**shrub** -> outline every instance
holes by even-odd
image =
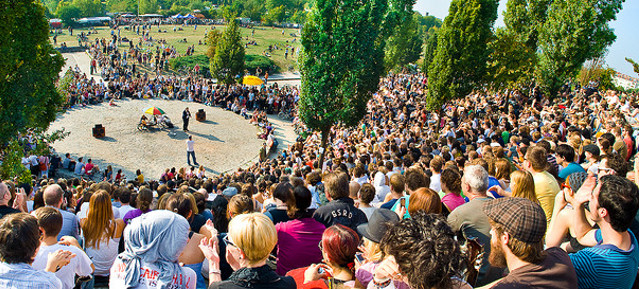
[[[171,69],[176,70],[182,70],[180,69],[188,70],[192,70],[198,63],[200,67],[199,73],[205,77],[210,77],[209,58],[205,55],[196,55],[194,56],[186,56],[174,58],[169,60],[169,65]]]
[[[193,56],[186,56],[174,58],[169,60],[169,65],[172,70],[192,70],[195,65],[199,63],[200,69],[200,74],[207,78],[211,78],[209,63],[209,58],[205,55],[197,55]],[[270,58],[260,55],[245,55],[245,69],[251,73],[254,73],[259,66],[263,72],[268,71],[270,74],[279,72],[279,68]]]
[[[279,71],[279,67],[275,65],[275,63],[270,58],[260,55],[256,55],[250,54],[245,56],[245,69],[252,73],[254,73],[258,67],[264,72],[275,73]]]

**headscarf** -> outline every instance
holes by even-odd
[[[120,259],[125,266],[125,280],[126,288],[132,288],[138,286],[140,274],[140,269],[143,264],[152,264],[157,267],[159,271],[158,282],[161,288],[166,288],[172,283],[173,277],[182,273],[182,269],[178,263],[178,257],[182,252],[188,241],[189,223],[185,218],[175,213],[165,210],[159,210],[150,212],[132,220],[124,231],[125,247],[125,251],[118,255],[118,259]]]

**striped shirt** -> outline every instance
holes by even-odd
[[[639,266],[639,253],[637,240],[632,232],[628,231],[631,237],[632,244],[629,250],[622,250],[613,245],[606,244],[602,244],[602,239],[601,230],[597,230],[595,235],[598,245],[580,251],[569,255],[577,274],[578,282],[578,288],[609,288],[618,289],[631,288],[635,280]]]

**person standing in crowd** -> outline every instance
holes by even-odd
[[[546,232],[546,216],[541,206],[525,198],[511,197],[492,200],[484,203],[483,212],[489,217],[491,226],[491,235],[489,261],[492,266],[500,268],[508,268],[509,274],[488,287],[496,289],[515,288],[553,288],[562,289],[577,288],[577,277],[573,266],[567,253],[562,249],[555,247],[544,250],[544,236]]]
[[[313,215],[316,220],[328,227],[337,224],[341,224],[350,228],[356,231],[357,226],[367,222],[366,215],[359,209],[354,206],[354,200],[349,197],[349,184],[348,175],[341,172],[334,172],[327,175],[324,180],[326,197],[331,202],[318,208]]]
[[[635,281],[639,264],[639,245],[635,236],[629,228],[639,208],[639,190],[636,185],[626,178],[615,175],[607,175],[600,178],[598,184],[591,178],[585,182],[577,193],[576,207],[574,211],[575,235],[580,244],[593,247],[584,249],[569,255],[577,274],[579,288],[631,288]],[[600,227],[596,230],[587,220],[586,214]]]
[[[44,271],[34,269],[31,265],[33,263],[40,245],[40,240],[41,234],[36,217],[30,215],[26,213],[18,213],[8,215],[0,219],[0,288],[9,289],[41,288],[46,289],[57,289],[62,288],[62,283],[53,272],[55,272],[70,262],[71,258],[75,257],[71,252],[67,251],[59,250],[49,255]]]
[[[183,131],[187,132],[189,131],[188,129],[189,121],[191,117],[191,114],[188,107],[187,106],[183,112],[182,116],[183,124]]]
[[[191,157],[193,160],[193,164],[196,166],[200,165],[197,163],[194,148],[194,142],[191,135],[188,139],[186,142],[187,148],[187,162],[190,167],[191,165]]]

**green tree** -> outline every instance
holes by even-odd
[[[514,37],[519,42],[523,42],[531,51],[536,51],[540,28],[545,22],[547,18],[547,11],[549,6],[554,0],[509,0],[506,4],[506,10],[504,14],[504,22],[508,30],[509,37]],[[558,0],[562,2],[566,0]]]
[[[49,11],[54,12],[56,11],[60,1],[58,0],[44,0],[42,1],[45,7],[48,8]]]
[[[47,128],[54,119],[62,104],[64,99],[56,89],[55,83],[59,78],[58,74],[64,64],[64,60],[60,53],[54,50],[49,40],[49,27],[44,14],[44,7],[38,1],[24,0],[0,0],[0,7],[3,7],[3,21],[0,21],[0,50],[3,54],[0,58],[0,123],[0,139],[1,149],[8,155],[18,149],[5,146],[19,133],[31,128]],[[7,169],[14,172],[19,168],[14,167]],[[7,171],[6,165],[2,170]]]
[[[238,24],[234,17],[227,17],[228,24],[222,36],[217,42],[214,57],[211,59],[210,66],[211,73],[219,82],[227,84],[233,84],[236,80],[236,76],[241,76],[244,70],[245,52],[244,46],[242,42]]]
[[[158,12],[160,8],[159,4],[157,0],[139,0],[139,8],[140,14],[153,14]],[[189,11],[191,10],[187,8]]]
[[[449,10],[449,15],[444,19],[444,23],[438,34],[438,43],[434,58],[428,69],[429,88],[427,100],[427,108],[441,112],[444,103],[454,98],[463,97],[480,86],[485,79],[489,52],[486,45],[493,35],[492,27],[497,17],[497,8],[498,2],[493,0],[452,0]]]
[[[180,14],[187,14],[191,12],[191,10],[189,7],[185,6],[181,6],[176,3],[173,3],[168,11],[168,14],[166,15],[171,15],[171,16],[179,13]]]
[[[417,18],[420,26],[423,27],[423,31],[428,31],[432,28],[434,27],[439,28],[442,26],[442,20],[433,16],[421,16]]]
[[[213,59],[214,58],[216,49],[218,42],[222,37],[222,32],[216,29],[211,29],[208,33],[206,37],[207,50],[205,54],[206,54],[209,59]]]
[[[260,0],[247,0],[244,6],[244,10],[241,15],[244,17],[249,18],[253,21],[260,21],[262,18],[266,10],[264,3]]]
[[[73,0],[72,5],[79,8],[81,11],[81,17],[93,17],[100,16],[104,15],[104,9],[103,5],[100,0]]]
[[[137,12],[137,3],[139,2],[132,0],[107,0],[106,5],[107,11],[112,12]]]
[[[633,60],[629,58],[625,58],[626,61],[630,63],[633,67],[633,69],[635,73],[639,74],[639,63],[637,63]]]
[[[428,74],[428,69],[434,57],[437,47],[438,37],[438,33],[439,29],[435,27],[432,27],[427,34],[424,56],[422,70],[424,73]]]
[[[418,23],[420,16],[419,14],[415,14],[396,27],[393,34],[389,38],[386,43],[384,64],[387,72],[394,68],[400,68],[410,63],[417,61],[421,57],[423,42],[423,38],[419,30]]]
[[[282,23],[286,15],[286,10],[285,6],[277,6],[279,7],[270,8],[264,17],[266,22],[270,24],[277,23]]]
[[[303,10],[299,10],[294,13],[295,14],[291,17],[290,21],[294,23],[302,24],[306,22],[307,16],[307,12]]]
[[[410,17],[414,1],[397,1],[392,3],[393,10],[389,9],[387,0],[358,1],[354,0],[318,0],[315,4],[303,28],[302,37],[302,52],[299,60],[301,73],[301,94],[299,102],[300,117],[310,129],[321,132],[321,145],[323,149],[319,159],[322,164],[331,127],[339,123],[345,126],[355,126],[366,113],[366,104],[378,87],[379,80],[383,72],[383,66],[385,39],[390,35],[397,23],[401,23],[406,17]]]
[[[531,81],[536,60],[536,54],[526,43],[519,40],[518,36],[506,28],[500,28],[496,30],[495,37],[489,44],[489,48],[492,52],[488,59],[488,77],[492,88],[496,91],[505,88],[513,89],[523,85]]]
[[[57,17],[61,19],[63,24],[68,27],[75,25],[75,19],[81,18],[82,12],[78,7],[67,2],[60,2],[56,11]]]
[[[543,91],[553,97],[567,80],[575,76],[585,61],[602,56],[608,46],[613,43],[616,38],[613,29],[609,27],[608,22],[615,19],[617,14],[621,10],[623,0],[556,0],[549,6],[547,19],[539,30],[539,62],[536,68],[536,76]]]

